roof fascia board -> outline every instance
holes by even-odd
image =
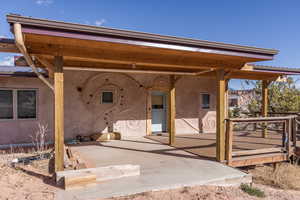
[[[271,57],[279,52],[277,50],[271,49],[260,48],[238,45],[207,41],[184,38],[154,34],[139,32],[123,30],[92,26],[70,23],[63,22],[57,21],[52,21],[43,19],[39,19],[27,17],[16,15],[7,15],[7,21],[10,23],[19,23],[23,25],[33,26],[41,28],[48,28],[65,30],[70,31],[74,31],[111,36],[115,37],[119,37],[150,41],[155,42],[160,42],[180,45],[184,46],[205,47],[219,49],[252,53],[257,54],[267,55]]]

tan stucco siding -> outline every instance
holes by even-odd
[[[53,126],[53,108],[52,103],[53,95],[50,89],[42,83],[39,79],[35,78],[19,77],[0,77],[0,88],[15,89],[37,89],[37,119],[22,119],[4,120],[0,120],[0,144],[8,144],[23,143],[32,142],[32,137],[38,129],[38,124],[40,123],[48,126],[48,139],[52,138]]]
[[[134,137],[141,137],[146,135],[147,103],[148,90],[163,90],[167,91],[169,87],[169,81],[168,76],[107,73],[84,72],[66,71],[64,83],[65,105],[65,139],[71,139],[78,135],[89,135],[97,132],[116,131],[121,133],[123,138]],[[215,128],[215,80],[207,78],[187,77],[183,77],[176,82],[176,134],[183,134],[205,132],[212,132]],[[53,139],[53,96],[50,90],[39,80],[35,78],[25,78],[17,77],[15,78],[0,78],[0,87],[9,88],[38,88],[38,120],[20,120],[0,121],[0,144],[31,142],[31,134],[36,130],[38,123],[48,124],[49,130],[49,134]],[[100,95],[102,91],[112,91],[114,95],[114,100],[113,104],[101,104],[101,99]],[[206,93],[210,94],[211,107],[208,109],[201,109],[201,93]]]

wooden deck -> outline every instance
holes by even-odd
[[[176,135],[175,142],[173,146],[179,149],[189,152],[198,156],[203,159],[216,160],[216,134],[209,133],[211,134],[196,134],[180,135]],[[282,134],[275,132],[269,132],[268,138],[262,138],[262,132],[249,132],[246,131],[242,132],[234,132],[233,143],[233,153],[239,151],[255,150],[259,149],[274,148],[282,147]],[[164,144],[168,144],[168,134],[158,135],[147,136],[147,138],[160,142]],[[270,162],[274,161],[280,161],[288,159],[283,153],[279,153],[277,154],[272,154],[272,158],[269,158]],[[238,160],[236,160],[236,164],[233,163],[233,166],[242,166],[249,165],[249,163],[242,163]],[[261,156],[255,156],[258,160]]]

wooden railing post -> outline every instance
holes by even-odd
[[[292,131],[292,137],[293,147],[296,148],[297,144],[297,125],[296,118],[295,116],[292,120],[292,128],[293,126]]]
[[[282,146],[286,151],[286,140],[287,126],[287,120],[284,120],[283,125],[282,140]]]
[[[226,120],[226,149],[225,153],[226,151],[226,156],[227,164],[230,166],[232,162],[232,154],[233,138],[233,122],[229,120]]]
[[[290,119],[292,118],[288,119],[288,125],[287,140],[287,148],[288,156],[290,157],[292,154],[291,142],[292,136],[292,119]]]

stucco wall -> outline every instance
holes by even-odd
[[[111,131],[116,131],[121,132],[123,138],[130,137],[141,137],[146,135],[147,103],[148,90],[167,90],[169,87],[169,81],[168,76],[128,74],[84,72],[66,71],[65,76],[65,138],[69,139],[73,138],[77,135],[89,135],[93,133]],[[215,79],[191,77],[183,77],[176,82],[176,134],[183,134],[215,131]],[[30,135],[36,130],[38,121],[49,125],[49,134],[53,134],[53,96],[48,88],[36,78],[0,78],[0,87],[25,88],[39,88],[38,115],[38,120],[27,121],[23,120],[0,121],[0,144],[30,142]],[[100,104],[100,98],[101,91],[108,91],[113,91],[115,98],[114,104]],[[201,109],[201,93],[210,93],[211,106],[210,109]]]
[[[36,78],[20,77],[0,77],[0,88],[21,89],[37,89],[37,96],[38,94],[37,103],[37,119],[24,119],[4,120],[0,120],[0,144],[5,144],[26,143],[32,141],[32,137],[38,129],[38,124],[40,123],[48,126],[48,139],[52,138],[53,126],[53,108],[52,104],[53,94],[40,80]]]

